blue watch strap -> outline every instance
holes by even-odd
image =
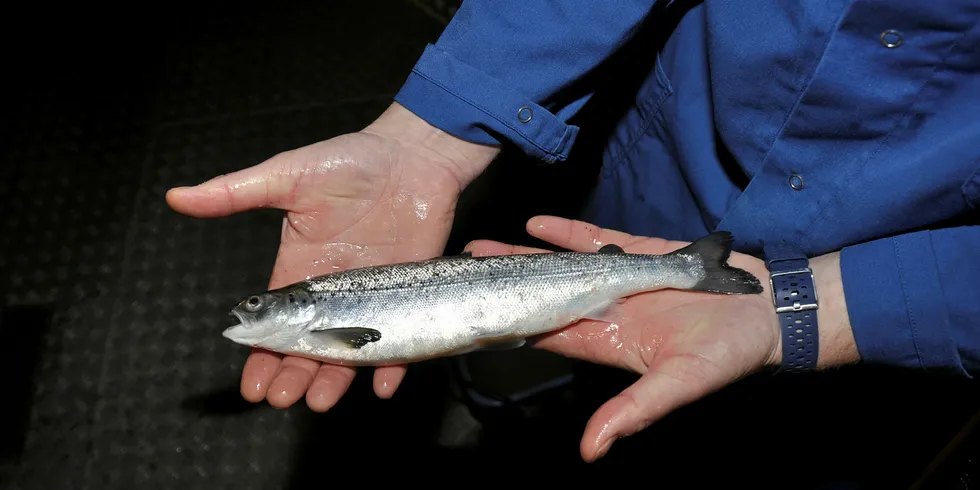
[[[806,255],[791,247],[773,244],[764,246],[766,264],[769,270],[774,306],[778,315],[782,340],[782,370],[792,372],[805,372],[816,368],[819,351],[817,316],[818,302],[811,269]]]

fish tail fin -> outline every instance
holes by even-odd
[[[758,278],[745,270],[733,267],[727,264],[732,251],[733,236],[729,231],[719,231],[710,234],[671,254],[696,256],[700,258],[703,264],[705,276],[689,290],[733,294],[758,294],[762,292],[763,288]]]

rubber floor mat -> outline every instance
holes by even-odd
[[[111,8],[92,4],[61,7],[56,17],[42,4],[5,28],[16,88],[2,90],[0,208],[0,288],[4,308],[50,307],[50,322],[16,321],[13,326],[41,330],[10,335],[3,345],[31,363],[3,373],[26,373],[4,395],[30,398],[5,406],[22,431],[0,432],[12,449],[0,464],[0,487],[15,489],[236,489],[321,488],[356,481],[436,482],[457,472],[497,485],[512,485],[517,472],[526,468],[554,483],[627,474],[651,477],[654,483],[758,483],[760,473],[778,486],[793,480],[801,459],[830,479],[873,482],[908,479],[942,446],[977,405],[975,390],[933,379],[831,376],[827,381],[776,386],[760,378],[678,411],[646,431],[618,442],[606,460],[586,466],[578,455],[580,433],[593,411],[635,379],[635,375],[577,364],[572,398],[560,389],[546,405],[553,408],[534,418],[489,414],[478,421],[450,395],[451,370],[441,361],[413,365],[394,399],[381,401],[372,394],[370,369],[357,376],[351,390],[329,414],[312,414],[302,402],[285,411],[244,403],[237,390],[246,350],[219,335],[231,319],[226,312],[242,295],[265,287],[276,252],[281,215],[271,209],[207,221],[181,216],[167,208],[163,195],[170,186],[191,184],[262,161],[276,153],[361,128],[386,107],[426,44],[437,39],[443,24],[405,2],[363,1],[271,3],[234,7],[201,1],[190,10],[162,6],[135,21],[116,22]],[[524,239],[523,217],[535,212],[564,213],[568,199],[582,191],[518,160],[488,173],[492,180],[475,191],[451,244],[455,252],[470,238]],[[809,440],[792,440],[798,416],[815,421]],[[508,356],[484,358],[485,380],[517,370],[491,369]],[[40,28],[56,50],[30,44]],[[509,194],[527,194],[526,201],[496,199],[502,184]],[[488,391],[502,390],[497,383],[483,383]]]
[[[233,9],[204,2],[188,13],[175,7],[154,12],[138,24],[117,24],[105,9],[68,9],[45,25],[55,49],[22,45],[11,61],[20,63],[20,74],[0,94],[3,98],[0,195],[0,283],[4,306],[52,305],[50,326],[39,334],[33,377],[10,387],[27,390],[25,404],[9,404],[11,409],[29,406],[28,418],[10,439],[18,463],[0,462],[0,486],[7,488],[285,488],[302,478],[294,458],[303,426],[292,411],[278,412],[265,405],[247,405],[236,392],[246,352],[219,336],[237,295],[265,286],[278,242],[279,215],[271,210],[205,222],[177,215],[166,206],[162,196],[169,186],[192,183],[257,163],[277,153],[362,127],[385,108],[426,44],[439,34],[441,23],[403,2],[308,2]],[[4,31],[12,41],[26,37],[36,27],[27,22]]]

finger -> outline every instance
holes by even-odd
[[[580,448],[583,459],[587,462],[592,462],[604,456],[616,440],[639,432],[672,411],[705,395],[709,390],[704,382],[687,376],[678,375],[679,371],[672,371],[666,366],[648,372],[632,385],[600,407],[587,423]],[[678,362],[686,362],[683,358]]]
[[[283,200],[289,196],[296,178],[279,159],[273,158],[252,167],[217,177],[195,186],[177,187],[169,190],[166,195],[167,202],[175,211],[191,216],[203,218],[221,217],[252,209],[268,207],[280,207]]]
[[[378,397],[385,399],[391,398],[394,394],[407,372],[407,366],[401,365],[397,366],[389,366],[379,367],[375,370],[374,379],[374,390]]]
[[[476,257],[485,256],[493,256],[519,254],[538,253],[550,253],[550,251],[531,247],[517,246],[489,240],[473,240],[464,247],[464,252],[469,251]]]
[[[306,393],[306,401],[311,410],[318,412],[325,412],[331,409],[347,391],[351,385],[356,374],[356,370],[350,367],[327,364],[323,364],[319,368],[311,385]]]
[[[585,252],[592,252],[608,244],[614,244],[624,247],[636,241],[636,237],[625,233],[606,229],[581,221],[568,219],[552,216],[535,216],[528,221],[526,227],[528,233],[537,238],[570,250]]]
[[[244,366],[241,381],[240,390],[243,397],[250,402],[256,403],[264,400],[274,378],[279,371],[282,355],[259,349],[253,349]]]
[[[306,394],[320,366],[319,362],[308,359],[291,356],[285,356],[281,363],[280,369],[272,383],[266,397],[270,404],[277,408],[287,408],[292,405]]]
[[[660,238],[650,237],[638,237],[625,233],[613,230],[601,228],[586,222],[550,216],[539,216],[530,219],[527,224],[527,232],[537,238],[570,250],[582,252],[593,252],[605,245],[614,244],[634,253],[665,254],[690,244],[685,242],[665,240]]]

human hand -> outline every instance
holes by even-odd
[[[662,290],[629,297],[615,309],[613,323],[585,319],[564,329],[535,338],[530,344],[565,356],[634,371],[642,376],[635,383],[599,408],[587,423],[580,448],[583,459],[593,461],[604,456],[615,440],[639,432],[672,411],[707,395],[765,367],[779,365],[782,357],[778,320],[772,302],[765,262],[748,255],[733,252],[728,264],[748,271],[760,279],[765,291],[756,295],[730,295],[674,290]],[[530,219],[526,228],[531,235],[562,248],[582,252],[596,252],[602,245],[617,244],[630,253],[665,254],[684,247],[689,243],[633,236],[584,223],[555,217],[542,216]],[[818,367],[857,361],[858,355],[846,316],[838,265],[835,254],[811,260],[822,302],[818,318],[820,326],[820,353]],[[548,252],[543,250],[478,239],[465,247],[477,256]]]
[[[441,254],[449,236],[459,193],[496,156],[497,149],[465,142],[435,129],[396,104],[367,128],[274,156],[258,165],[193,186],[171,189],[167,195],[168,204],[178,212],[201,218],[219,217],[258,208],[278,208],[286,211],[281,231],[281,243],[268,288],[274,289],[317,275],[357,267],[430,258]],[[241,383],[242,396],[253,403],[264,399],[277,408],[289,407],[305,395],[308,406],[315,411],[324,412],[336,403],[354,381],[355,369],[254,349],[244,366]],[[405,365],[377,368],[373,384],[378,397],[391,397],[405,374]]]

